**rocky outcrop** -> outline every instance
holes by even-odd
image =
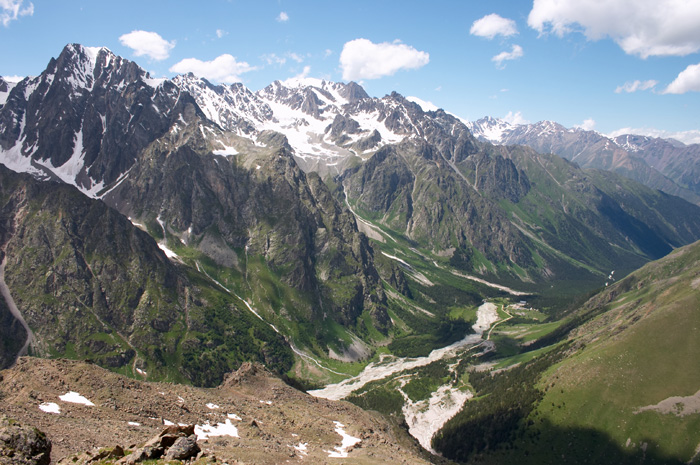
[[[402,463],[427,464],[428,460],[422,457],[419,447],[406,431],[375,412],[369,412],[349,403],[316,398],[290,387],[264,369],[249,371],[239,378],[239,382],[206,389],[172,383],[154,383],[127,378],[89,363],[59,359],[52,360],[22,357],[14,368],[1,372],[5,379],[0,382],[0,413],[16,419],[23,425],[37,425],[53,443],[52,458],[64,465],[126,461],[133,457],[159,456],[158,463],[166,463],[166,457],[178,441],[192,446],[190,454],[195,450],[192,433],[197,435],[196,445],[202,450],[185,461],[195,461],[201,465],[208,463],[254,463],[262,465],[276,465],[287,461],[320,464],[338,463],[338,458],[328,456],[343,440],[334,422],[342,422],[346,433],[363,440],[349,451],[347,460],[370,464]],[[70,389],[88,397],[95,405],[89,406],[67,403],[58,398]],[[44,401],[60,404],[61,414],[42,411],[39,407]],[[179,426],[163,426],[165,419]]]
[[[33,427],[23,425],[18,422],[3,415],[0,418],[0,464],[5,465],[48,465],[51,460],[51,443],[48,439],[45,434]]]
[[[207,238],[219,241],[223,247],[263,258],[269,269],[286,285],[309,296],[309,308],[299,318],[316,321],[329,317],[346,326],[353,326],[362,312],[369,311],[379,329],[386,332],[388,321],[385,297],[373,263],[373,252],[366,238],[359,234],[353,215],[335,200],[327,187],[315,173],[304,174],[281,139],[282,146],[235,157],[219,157],[204,149],[207,142],[197,128],[193,127],[177,134],[179,140],[188,140],[173,149],[173,142],[166,137],[144,152],[140,162],[123,182],[105,197],[105,201],[125,214],[144,223],[161,221],[166,229],[178,235],[188,231],[191,243],[196,244]],[[246,165],[248,157],[255,161],[253,170]],[[270,132],[267,139],[271,143],[276,140]]]
[[[494,262],[514,261],[524,267],[533,266],[527,248],[528,239],[512,226],[494,201],[507,195],[518,199],[528,190],[527,178],[516,169],[510,160],[482,155],[466,161],[473,166],[478,163],[482,168],[479,175],[481,186],[471,187],[477,183],[466,179],[466,175],[451,165],[452,161],[436,147],[429,144],[409,141],[381,149],[355,172],[348,171],[344,177],[344,185],[349,198],[356,200],[359,208],[396,230],[406,232],[408,237],[435,250],[473,248]],[[480,194],[480,190],[498,192],[495,199]]]

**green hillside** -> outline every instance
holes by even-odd
[[[589,321],[572,331],[558,356],[537,359],[532,363],[490,376],[482,385],[488,402],[478,397],[449,422],[434,441],[437,448],[453,459],[478,463],[576,463],[694,463],[700,460],[700,370],[700,243],[695,243],[647,265],[590,299],[572,318]],[[495,422],[500,426],[500,433],[491,435],[492,442],[474,441],[467,433],[492,428]],[[474,414],[487,408],[490,403],[496,405],[491,416]]]

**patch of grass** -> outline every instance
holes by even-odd
[[[385,415],[390,415],[403,418],[402,409],[404,402],[403,396],[395,389],[386,386],[383,386],[367,391],[361,394],[354,394],[344,399],[366,410],[372,410],[377,411]]]

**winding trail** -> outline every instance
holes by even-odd
[[[35,339],[34,335],[16,305],[12,297],[9,289],[5,282],[5,268],[7,256],[5,256],[0,264],[0,293],[4,299],[11,313],[20,323],[25,329],[27,333],[27,338],[24,344],[18,353],[16,359],[21,356],[27,355],[29,346]],[[10,369],[17,363],[15,358],[15,361]]]

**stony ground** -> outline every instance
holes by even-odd
[[[198,441],[203,450],[218,461],[233,464],[331,463],[336,464],[404,463],[417,464],[429,463],[430,458],[403,429],[391,425],[381,416],[360,409],[352,404],[315,398],[289,387],[257,365],[245,365],[217,388],[205,389],[173,384],[138,381],[115,374],[89,363],[63,360],[50,360],[22,357],[14,368],[0,372],[0,413],[44,431],[52,442],[52,461],[97,448],[120,446],[133,449],[160,432],[165,424],[234,425],[239,437],[220,436]],[[347,457],[328,457],[344,441],[335,422],[343,423],[345,434],[362,440],[348,450]],[[70,392],[78,393],[94,404],[92,406],[65,401],[58,398]],[[52,413],[39,409],[55,410],[55,403],[61,413]]]

